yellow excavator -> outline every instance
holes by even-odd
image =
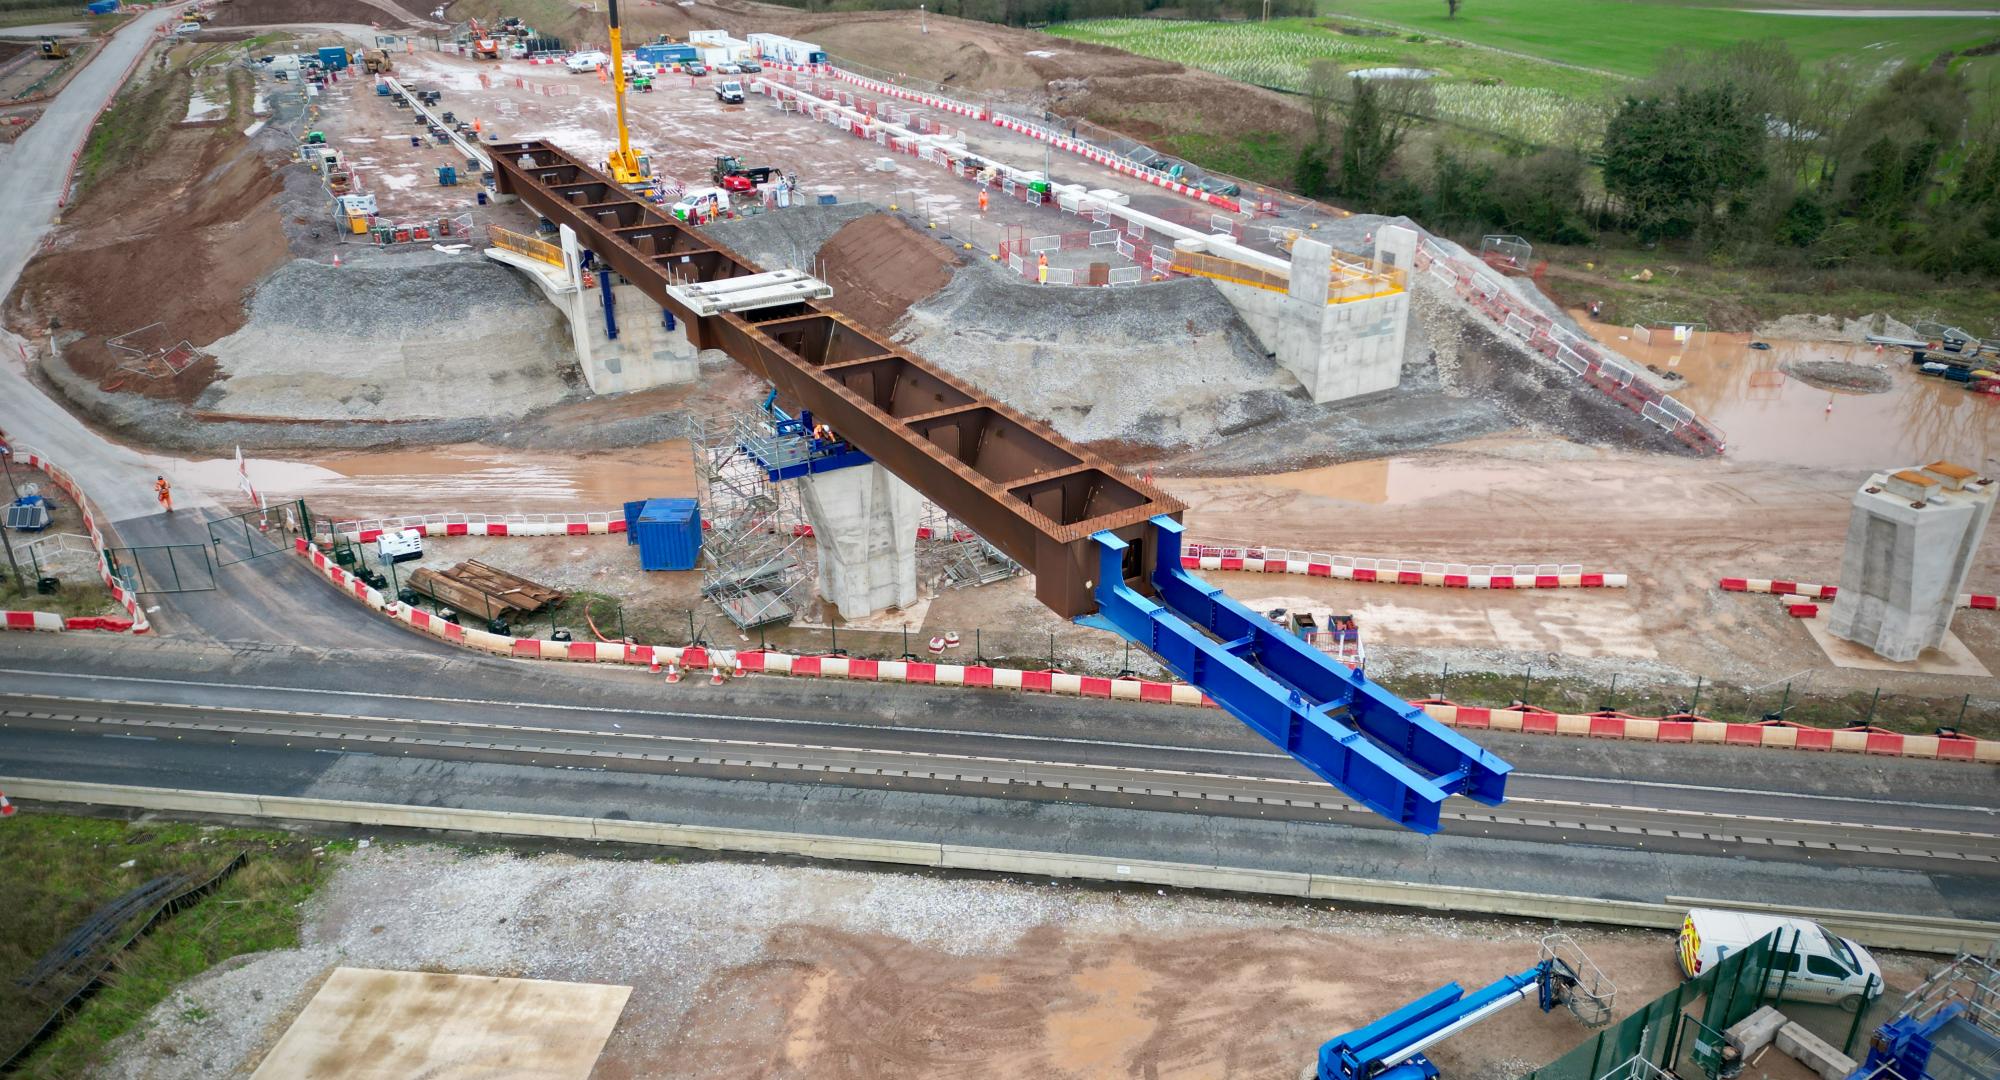
[[[631,146],[625,115],[625,97],[626,81],[622,70],[623,58],[617,0],[609,0],[609,35],[611,63],[610,81],[614,93],[619,144],[606,163],[606,169],[618,184],[650,194],[653,184],[649,157],[634,151]]]

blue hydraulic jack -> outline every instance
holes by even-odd
[[[1440,1072],[1422,1051],[1533,995],[1543,1013],[1565,1004],[1580,1020],[1593,1027],[1609,1021],[1613,1001],[1610,984],[1566,935],[1551,935],[1543,941],[1542,958],[1533,968],[1503,978],[1469,995],[1454,981],[1373,1023],[1326,1042],[1318,1052],[1316,1080],[1433,1080]]]
[[[770,436],[739,437],[739,447],[764,468],[769,481],[774,483],[807,475],[824,473],[871,463],[872,458],[823,425],[816,424],[810,411],[804,409],[795,419],[777,405],[777,390],[773,388],[761,405],[770,423]]]
[[[1113,631],[1156,656],[1168,669],[1342,792],[1391,821],[1425,834],[1440,828],[1440,803],[1456,793],[1493,806],[1502,802],[1510,765],[1430,718],[1423,711],[1240,604],[1185,569],[1181,560],[1182,524],[1167,517],[1149,521],[1157,557],[1148,579],[1132,545],[1110,532],[1097,533],[1100,575],[1093,591],[1100,610],[1078,621]]]

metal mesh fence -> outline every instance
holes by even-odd
[[[1605,1080],[1612,1077],[1646,1077],[1653,1066],[1680,1075],[1699,1075],[1699,1061],[1718,1050],[1720,1033],[1759,1008],[1780,947],[1767,937],[1744,949],[1723,958],[1719,963],[1650,1002],[1550,1064],[1524,1075],[1520,1080]]]

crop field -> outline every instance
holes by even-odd
[[[1313,63],[1331,59],[1348,72],[1379,68],[1420,68],[1432,72],[1437,119],[1536,145],[1561,145],[1597,128],[1626,78],[1648,74],[1668,45],[1704,48],[1760,38],[1781,37],[1807,64],[1842,55],[1859,58],[1866,68],[1885,68],[2000,37],[2000,18],[1967,16],[1877,18],[1766,14],[1658,0],[1634,3],[1605,0],[1466,0],[1457,19],[1446,18],[1443,0],[1326,0],[1326,20],[1287,19],[1264,22],[1186,22],[1149,19],[1102,19],[1056,24],[1048,33],[1180,63],[1260,86],[1298,93]],[[1933,7],[1952,8],[1974,0],[1949,0]],[[1886,6],[1910,6],[1916,0],[1891,0]]]
[[[1577,132],[1596,128],[1622,79],[1501,53],[1386,33],[1344,33],[1311,20],[1295,19],[1255,23],[1172,22],[1147,19],[1106,19],[1057,24],[1048,33],[1180,63],[1254,84],[1292,92],[1302,91],[1309,68],[1317,61],[1332,60],[1349,72],[1378,68],[1419,68],[1436,73],[1431,85],[1438,119],[1536,145],[1561,145]]]
[[[1739,41],[1779,37],[1806,63],[1843,55],[1890,62],[1924,60],[1944,50],[1961,48],[2000,36],[2000,19],[1975,15],[1940,17],[1868,17],[1759,13],[1768,10],[1994,9],[1997,5],[1983,0],[1827,0],[1466,0],[1456,18],[1449,18],[1442,0],[1321,0],[1320,11],[1325,15],[1363,18],[1429,35],[1508,50],[1553,61],[1632,76],[1649,74],[1661,52],[1674,45],[1696,50],[1723,47]]]

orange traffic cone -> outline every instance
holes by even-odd
[[[681,673],[678,665],[673,663],[667,663],[666,668],[665,680],[668,684],[681,682]]]
[[[719,686],[724,684],[724,674],[723,670],[719,665],[711,666],[711,685]]]
[[[341,267],[341,259],[337,252],[333,256],[332,266],[336,268]]]

